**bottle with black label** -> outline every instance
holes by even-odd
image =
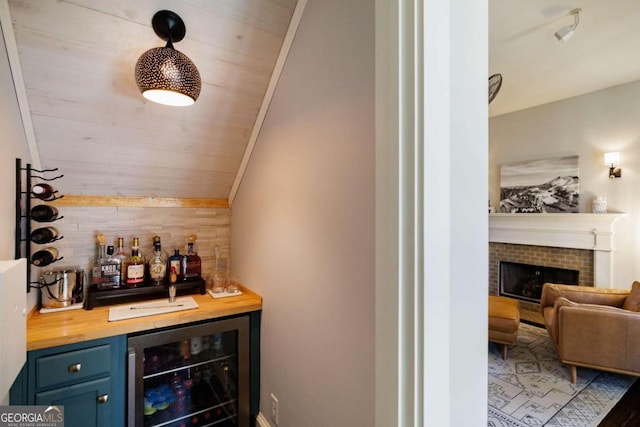
[[[58,259],[58,252],[56,248],[52,247],[47,247],[34,253],[31,257],[31,263],[36,266],[43,267],[47,266]]]
[[[183,257],[180,253],[179,249],[174,249],[174,255],[170,256],[168,260],[167,266],[167,270],[171,275],[171,271],[174,270],[176,275],[176,279],[174,283],[182,280],[182,261]]]
[[[201,278],[201,260],[197,253],[194,250],[194,239],[188,243],[188,253],[183,259],[182,269],[183,281],[192,281]]]
[[[114,246],[110,244],[107,248],[107,255],[100,260],[100,274],[101,278],[99,288],[102,289],[106,289],[119,288],[121,284],[120,282],[121,276],[121,264],[119,259],[114,256]]]
[[[31,242],[38,244],[46,244],[51,242],[57,239],[59,235],[58,230],[54,227],[48,226],[50,227],[45,227],[39,228],[31,232]]]

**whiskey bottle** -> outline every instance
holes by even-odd
[[[192,281],[201,278],[201,259],[194,250],[194,242],[190,241],[188,244],[188,251],[187,255],[183,258],[182,269],[182,281]]]
[[[168,260],[167,269],[169,273],[173,270],[175,270],[176,276],[176,282],[182,281],[182,277],[181,273],[182,269],[182,262],[183,256],[179,254],[179,249],[174,249],[174,255],[170,256]]]
[[[59,235],[58,230],[54,227],[45,227],[39,228],[31,232],[31,242],[38,244],[46,244],[51,242],[57,239]]]
[[[31,263],[36,266],[40,267],[44,267],[50,264],[55,261],[58,257],[58,252],[56,248],[52,247],[47,247],[42,250],[35,252],[31,257]]]
[[[144,283],[144,276],[145,266],[139,251],[139,238],[135,237],[133,238],[131,255],[127,261],[126,286],[132,288],[141,287]]]
[[[102,289],[120,288],[121,268],[121,263],[114,255],[114,246],[110,244],[107,248],[107,253],[106,257],[102,258],[100,262],[100,270],[101,278],[99,288]]]
[[[117,245],[116,252],[114,256],[120,263],[121,275],[120,283],[123,287],[126,282],[126,262],[128,258],[128,254],[125,252],[124,245],[124,237],[117,237]]]
[[[149,273],[151,284],[155,286],[164,285],[166,278],[166,271],[167,265],[166,260],[162,253],[161,246],[161,238],[158,236],[154,236],[153,240],[154,252],[152,257],[149,262]]]

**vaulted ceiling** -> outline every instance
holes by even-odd
[[[296,0],[170,0],[140,1],[118,0],[9,0],[9,7],[37,148],[43,168],[57,167],[66,177],[56,182],[61,193],[73,194],[205,198],[227,199],[251,136],[296,4]],[[164,9],[175,11],[186,24],[186,38],[173,46],[196,63],[202,78],[202,91],[196,103],[188,107],[169,107],[147,101],[141,95],[134,80],[134,67],[139,56],[148,49],[166,45],[151,28],[151,19],[155,12]]]

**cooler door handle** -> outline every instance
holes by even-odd
[[[135,394],[136,383],[136,354],[135,349],[129,347],[128,352],[127,383],[128,394],[129,398],[128,411],[127,409],[128,426],[135,426],[136,420],[136,404],[135,399],[136,393]]]

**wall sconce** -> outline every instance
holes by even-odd
[[[194,104],[200,94],[201,86],[201,78],[198,70],[194,63],[184,54],[174,49],[173,42],[179,42],[184,38],[186,31],[184,23],[178,15],[171,11],[161,10],[152,17],[152,25],[156,35],[167,42],[165,47],[152,48],[141,55],[135,66],[135,77],[138,88],[146,99],[162,104],[173,106],[186,106]]]
[[[604,165],[609,167],[609,178],[612,179],[621,177],[621,167],[615,167],[620,165],[620,152],[609,152],[604,154]]]

